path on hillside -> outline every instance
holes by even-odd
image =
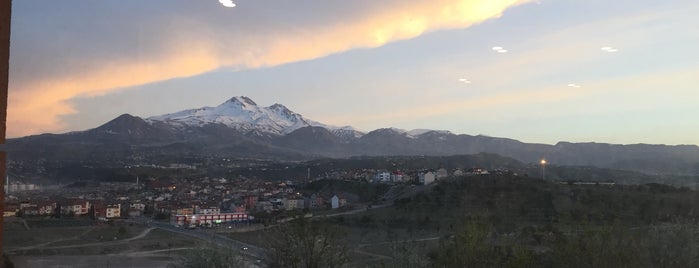
[[[113,254],[111,255],[118,255],[139,256],[158,256],[157,252],[158,253],[163,253],[165,252],[170,253],[174,251],[189,250],[194,249],[196,248],[190,247],[179,247],[181,248],[160,249],[156,250],[144,251],[137,251],[125,253]]]
[[[26,220],[22,218],[21,221],[26,230],[30,230],[30,226],[29,228],[27,221]]]
[[[15,248],[14,248],[10,246],[9,245],[8,250],[28,250],[38,248],[43,248],[48,245],[51,244],[59,242],[78,239],[94,229],[94,227],[91,227],[86,230],[78,235],[66,238],[62,238],[55,240],[38,244],[34,245]]]
[[[76,244],[72,245],[58,246],[47,246],[47,245],[58,242],[62,241],[66,241],[70,240],[77,239],[84,235],[95,228],[90,228],[90,229],[77,236],[71,237],[73,238],[62,239],[54,241],[33,246],[25,247],[14,249],[14,251],[20,250],[43,249],[59,249],[76,248],[98,246],[114,245],[126,243],[134,240],[143,238],[148,235],[151,231],[155,229],[153,226],[149,228],[144,230],[137,235],[132,237],[120,240],[107,241],[91,243]]]
[[[359,244],[356,246],[360,247],[364,247],[376,245],[393,244],[397,243],[414,242],[418,242],[429,241],[438,240],[442,237],[438,236],[434,236],[436,237],[430,237],[418,239],[409,239],[394,241],[386,241],[382,242],[370,243]]]
[[[438,240],[442,237],[437,236],[435,237],[431,237],[416,239],[409,239],[394,241],[390,241],[371,243],[358,244],[356,248],[352,252],[363,255],[377,258],[381,260],[391,260],[395,257],[380,254],[376,253],[369,252],[361,248],[371,246],[391,244],[410,242],[416,242],[427,241]]]
[[[125,242],[134,240],[143,238],[149,234],[152,230],[157,229],[154,227],[149,227],[149,228],[144,230],[139,234],[133,237],[121,240],[117,240],[120,241]]]
[[[369,256],[374,257],[381,259],[393,259],[392,257],[384,255],[373,253],[368,252],[358,249],[356,249],[352,251],[359,254],[360,254]]]

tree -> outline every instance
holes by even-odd
[[[346,245],[341,239],[340,233],[324,222],[309,220],[302,217],[299,217],[284,225],[276,227],[268,233],[269,263],[270,267],[314,268],[325,267],[339,267],[345,264],[348,260]]]
[[[554,267],[648,267],[648,261],[645,254],[643,245],[639,239],[627,231],[627,227],[621,225],[617,224],[609,226],[592,226],[586,225],[582,231],[575,235],[569,236],[560,236],[555,244],[552,259],[552,263]]]
[[[486,244],[486,240],[490,237],[493,232],[493,227],[481,220],[469,220],[452,236],[447,239],[441,241],[438,250],[432,253],[430,256],[435,267],[492,267],[497,266],[493,261],[493,252],[492,248]]]
[[[192,250],[180,257],[180,262],[177,264],[171,264],[167,267],[176,268],[228,268],[245,267],[243,260],[239,255],[232,250],[218,248],[211,244],[211,247],[201,248]]]
[[[480,218],[470,219],[460,225],[454,235],[441,241],[438,249],[429,254],[433,267],[537,267],[538,259],[536,255],[525,247],[511,241],[497,241],[493,225],[487,220]]]
[[[13,262],[11,261],[7,255],[3,253],[2,256],[2,262],[0,267],[7,268],[14,268],[15,266]]]

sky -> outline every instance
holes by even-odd
[[[125,0],[119,1],[63,0],[59,1],[27,0],[13,2],[7,137],[85,130],[96,127],[126,112],[143,118],[193,108],[217,105],[234,96],[246,96],[265,107],[279,102],[305,117],[331,125],[350,126],[366,131],[387,127],[449,130],[458,134],[483,135],[512,138],[525,142],[554,144],[559,141],[584,142],[675,144],[699,144],[699,5],[699,1],[601,0],[528,1],[524,0],[308,0],[286,1],[264,0],[232,0],[236,7],[226,7],[216,0]]]

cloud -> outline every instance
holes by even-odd
[[[234,3],[230,0],[219,0],[220,3],[225,7],[234,7],[237,5]]]
[[[375,48],[391,42],[413,38],[430,31],[468,27],[486,20],[500,17],[507,8],[529,1],[523,0],[432,0],[410,1],[399,0],[381,1],[295,1],[294,5],[279,7],[280,3],[255,2],[235,9],[224,9],[218,4],[207,6],[198,1],[168,1],[168,5],[152,1],[119,1],[119,5],[109,2],[90,2],[88,6],[83,1],[71,0],[56,6],[16,3],[14,12],[11,69],[10,97],[8,111],[8,137],[64,130],[59,116],[77,112],[66,101],[79,96],[97,96],[128,87],[176,78],[187,77],[223,68],[234,70],[258,68],[317,58],[357,48]],[[94,9],[85,10],[85,5]]]
[[[495,46],[491,48],[493,49],[492,50],[498,53],[506,53],[509,51],[500,46]]]

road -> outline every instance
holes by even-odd
[[[264,249],[240,241],[234,240],[226,236],[215,233],[214,230],[208,229],[190,229],[182,227],[174,227],[172,224],[154,221],[145,222],[148,226],[196,238],[213,243],[219,246],[231,249],[237,251],[242,255],[250,257],[256,260],[266,260],[266,253]]]

